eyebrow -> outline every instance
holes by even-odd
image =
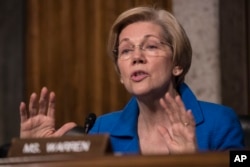
[[[151,34],[148,34],[144,36],[143,39],[144,40],[150,37],[154,37],[158,39],[161,39],[159,37]],[[120,42],[119,40],[118,46],[123,42],[131,42],[129,38],[123,38]]]

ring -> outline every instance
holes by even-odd
[[[188,122],[187,122],[185,122],[183,123],[186,128],[189,124]]]

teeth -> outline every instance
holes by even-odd
[[[136,76],[144,74],[144,72],[136,72],[135,75]]]

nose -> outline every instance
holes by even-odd
[[[135,49],[133,54],[132,57],[132,64],[145,64],[146,62],[147,61],[145,56],[143,50],[139,44]]]

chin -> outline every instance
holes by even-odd
[[[140,88],[142,89],[131,90],[128,92],[134,96],[138,97],[137,98],[143,99],[147,98],[145,99],[151,99],[151,101],[153,97],[153,99],[157,99],[161,97],[165,94],[165,90],[153,89],[144,89]]]
[[[137,97],[141,97],[153,95],[157,89],[158,88],[154,88],[148,85],[135,85],[132,87],[126,87],[127,91],[131,94]]]
[[[131,91],[130,93],[135,96],[137,97],[141,97],[148,96],[151,94],[151,91],[147,90],[138,90],[134,91]]]

